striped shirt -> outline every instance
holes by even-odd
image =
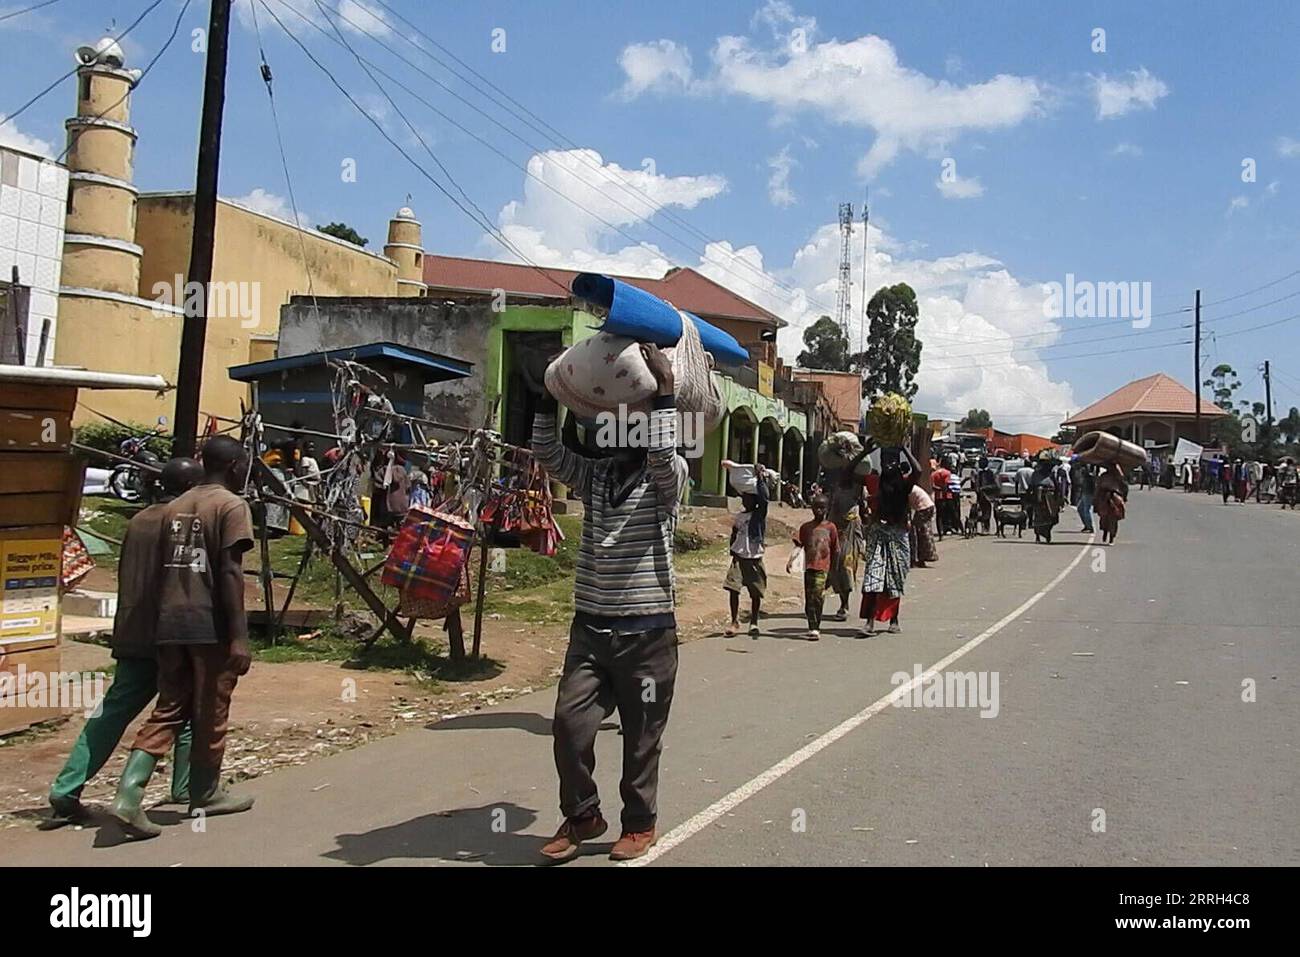
[[[591,459],[568,450],[558,439],[555,414],[542,412],[534,416],[532,447],[536,459],[551,478],[574,489],[582,499],[585,510],[575,575],[575,609],[578,614],[608,618],[673,614],[676,599],[672,557],[677,508],[687,481],[687,463],[676,451],[677,412],[674,408],[655,408],[650,414],[646,467],[623,500],[616,503],[613,459]]]

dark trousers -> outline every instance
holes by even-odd
[[[158,649],[158,700],[152,713],[138,731],[133,747],[161,758],[170,751],[176,736],[188,720],[191,724],[193,739],[190,765],[219,770],[223,759],[231,698],[238,679],[231,662],[229,646],[223,643],[198,645],[160,645]]]
[[[560,784],[560,808],[567,818],[577,817],[600,807],[594,775],[596,734],[602,721],[618,709],[622,731],[623,767],[620,789],[623,806],[621,818],[624,831],[645,831],[654,827],[657,815],[657,787],[662,738],[668,719],[678,665],[677,635],[672,628],[625,634],[592,628],[575,622],[571,625],[570,640],[558,689],[553,728],[554,755]]]

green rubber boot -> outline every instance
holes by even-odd
[[[249,796],[237,797],[224,790],[220,784],[220,767],[208,767],[191,763],[190,784],[190,801],[189,806],[191,817],[199,810],[206,816],[240,813],[251,809],[255,800]]]
[[[174,748],[171,787],[171,801],[176,804],[188,805],[190,801],[190,760],[192,739],[187,726],[177,738]]]
[[[112,816],[118,820],[129,837],[140,839],[152,838],[161,834],[161,828],[149,820],[142,807],[145,790],[157,762],[155,756],[140,750],[133,750],[130,754],[122,775],[111,810]]]

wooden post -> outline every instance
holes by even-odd
[[[276,620],[272,584],[272,573],[269,548],[269,529],[267,519],[267,508],[264,502],[261,509],[260,547],[261,567],[260,575],[262,586],[265,611],[265,633],[272,645],[277,644],[278,632],[278,624]]]
[[[489,546],[496,526],[494,522],[484,528],[482,535],[475,610],[475,619],[471,657],[477,661],[479,657],[481,643],[482,623]]]

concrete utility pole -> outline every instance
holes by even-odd
[[[1195,293],[1195,322],[1194,345],[1194,372],[1193,387],[1195,395],[1195,429],[1196,439],[1199,444],[1202,440],[1202,430],[1200,380],[1201,308],[1201,293],[1198,288]]]
[[[173,430],[174,440],[173,455],[192,456],[195,450],[207,323],[208,291],[212,275],[217,205],[218,173],[227,63],[231,0],[211,0],[207,52],[194,203],[194,220],[186,288],[202,290],[194,299],[198,304],[197,314],[183,318]]]

